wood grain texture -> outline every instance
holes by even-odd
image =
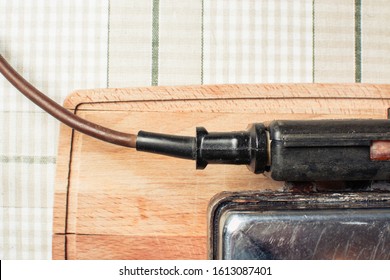
[[[54,219],[53,258],[82,259],[203,259],[207,257],[207,205],[214,195],[223,191],[282,190],[283,184],[269,179],[262,175],[251,174],[244,166],[209,166],[203,171],[195,170],[195,162],[144,153],[101,142],[62,126],[57,164]],[[261,85],[234,85],[138,88],[76,91],[67,98],[65,106],[79,116],[117,130],[134,133],[141,129],[148,131],[194,136],[196,126],[204,126],[210,131],[224,131],[243,130],[252,122],[267,122],[277,119],[367,118],[384,118],[390,105],[390,85],[342,84],[265,84]]]

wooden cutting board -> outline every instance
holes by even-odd
[[[226,166],[210,165],[204,170],[195,170],[195,162],[145,153],[105,143],[73,131],[62,124],[60,134],[55,194],[53,241],[53,259],[205,259],[207,255],[207,207],[211,198],[222,191],[267,190],[282,190],[283,183],[272,181],[264,176],[250,173],[245,166]],[[87,90],[73,92],[65,102],[65,107],[81,117],[116,130],[135,133],[139,130],[191,136],[195,136],[195,127],[203,126],[209,131],[224,131],[245,130],[249,123],[268,122],[275,119],[369,118],[386,118],[387,110],[390,106],[390,85],[346,84],[258,84],[254,85],[238,85],[159,87]]]

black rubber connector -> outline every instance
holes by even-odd
[[[197,147],[196,168],[199,169],[204,169],[209,163],[220,164],[250,164],[250,138],[249,133],[245,132],[212,133],[208,133],[206,129],[202,127],[198,127],[196,130],[197,135],[196,138]]]
[[[197,129],[196,143],[197,147],[196,158],[196,169],[203,169],[209,164],[246,164],[250,170],[255,173],[262,173],[265,171],[268,159],[267,156],[267,136],[265,126],[262,124],[252,124],[247,131],[245,131],[222,133],[208,133],[206,129],[199,127]]]
[[[141,151],[155,153],[170,156],[186,159],[196,160],[196,145],[194,137],[178,136],[142,131],[139,131],[137,137],[136,146],[136,150]]]
[[[266,170],[268,161],[267,142],[267,135],[265,126],[262,124],[252,124],[247,131],[210,133],[203,127],[196,128],[196,137],[175,136],[163,134],[140,131],[137,136],[136,149],[140,151],[150,152],[187,159],[191,159],[196,160],[196,169],[203,169],[209,164],[226,164],[247,165],[250,170],[255,173],[262,173]]]

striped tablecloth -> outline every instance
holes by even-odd
[[[186,1],[168,0],[55,1],[45,0],[34,1],[4,0],[0,2],[0,52],[24,77],[61,104],[67,94],[76,89],[135,86],[236,83],[310,82],[344,82],[387,83],[390,79],[390,4],[384,0],[348,0],[254,1],[190,0]],[[0,189],[0,259],[50,259],[54,181],[59,124],[17,92],[0,76]]]

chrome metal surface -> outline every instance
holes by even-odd
[[[347,259],[351,260],[364,259],[390,259],[390,191],[367,191],[365,192],[328,192],[318,193],[266,192],[248,192],[222,193],[214,197],[209,206],[209,259]]]
[[[240,212],[234,211],[225,213],[220,222],[220,259],[227,259],[390,259],[390,210],[370,209],[343,209],[339,210],[308,210],[249,212]]]

